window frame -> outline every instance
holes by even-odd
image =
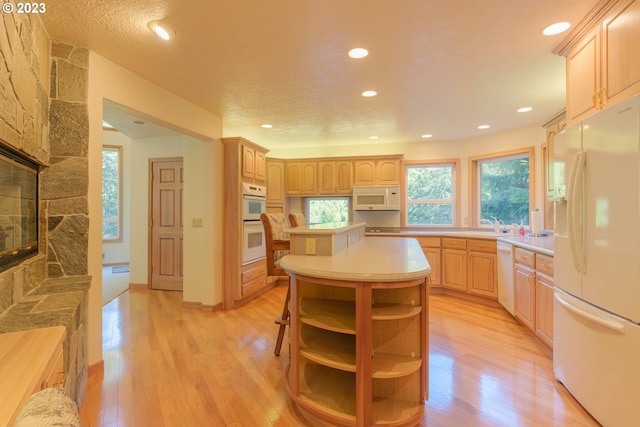
[[[402,226],[407,226],[421,228],[434,228],[451,226],[454,227],[460,225],[460,186],[461,181],[460,176],[460,158],[451,158],[449,159],[417,160],[408,160],[402,161],[401,187],[403,192],[402,202],[402,208],[403,213],[401,221]],[[410,203],[408,199],[407,168],[424,167],[433,167],[438,165],[449,165],[453,167],[452,180],[453,178],[452,189],[452,224],[408,224],[408,207]]]
[[[102,157],[105,150],[118,152],[118,209],[117,207],[118,215],[117,222],[118,232],[118,236],[114,238],[101,239],[103,243],[119,243],[123,241],[123,235],[122,225],[123,221],[122,217],[123,211],[123,161],[123,147],[115,145],[102,145]],[[101,217],[101,228],[105,220],[105,219]],[[102,217],[102,210],[101,215]]]
[[[469,209],[472,227],[493,227],[490,225],[480,224],[480,216],[481,210],[480,206],[481,198],[479,194],[480,190],[480,184],[479,173],[480,169],[479,164],[485,161],[499,160],[506,159],[523,155],[528,155],[529,159],[529,211],[533,210],[535,205],[535,147],[531,146],[512,150],[470,157],[469,160],[470,186],[470,204]]]

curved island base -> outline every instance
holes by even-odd
[[[368,237],[333,256],[320,257],[289,255],[281,260],[291,279],[290,365],[288,372],[288,383],[291,397],[302,413],[316,425],[347,426],[409,426],[417,424],[423,416],[428,384],[428,338],[427,279],[431,268],[415,239]]]

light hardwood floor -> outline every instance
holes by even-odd
[[[103,339],[104,375],[90,378],[81,412],[82,426],[227,426],[231,427],[290,426],[309,426],[292,405],[283,380],[288,358],[286,344],[280,357],[272,355],[278,327],[273,322],[281,308],[286,289],[281,286],[234,311],[213,313],[181,306],[181,293],[132,289],[103,307]],[[421,426],[438,427],[505,426],[594,426],[598,425],[553,377],[551,353],[503,309],[483,306],[451,297],[430,295],[430,353],[429,396]]]

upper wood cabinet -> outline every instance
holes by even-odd
[[[317,165],[318,169],[318,194],[350,194],[352,191],[353,183],[352,162],[350,161],[340,160],[338,161],[319,161]]]
[[[542,147],[542,153],[543,163],[542,161],[544,187],[546,194],[544,201],[544,222],[543,229],[550,230],[554,228],[554,205],[553,201],[554,195],[554,174],[553,161],[554,141],[557,135],[566,129],[566,112],[562,111],[554,116],[543,124],[546,134],[546,140]]]
[[[285,200],[285,162],[281,160],[266,159],[266,183],[267,191],[266,202],[268,206],[284,206]]]
[[[400,183],[400,158],[391,158],[389,159],[363,159],[354,161],[354,185],[388,185]]]
[[[242,145],[242,175],[244,178],[251,179],[258,181],[264,181],[266,178],[266,159],[265,155],[266,153],[248,145]]]
[[[567,61],[567,123],[572,124],[609,105],[614,104],[640,92],[640,17],[640,0],[622,0],[618,2],[600,2],[601,9],[593,11],[590,15],[591,20],[586,23],[593,27],[587,31],[575,31],[553,52],[566,55]],[[573,34],[580,34],[580,39],[576,38]]]
[[[287,195],[312,195],[317,194],[317,161],[297,161],[295,162],[287,162],[285,166],[285,186]]]

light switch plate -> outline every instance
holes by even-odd
[[[192,221],[192,227],[195,228],[200,228],[203,226],[203,222],[202,218],[193,218]]]

